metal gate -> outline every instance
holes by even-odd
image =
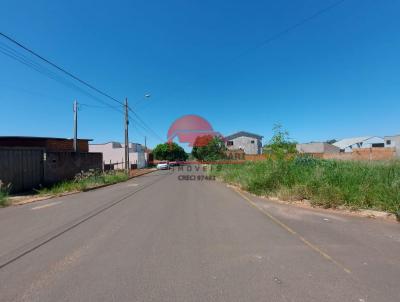
[[[30,190],[39,187],[39,185],[43,183],[44,167],[43,162],[44,150],[42,149],[7,148],[0,148],[0,180],[4,183],[11,183],[11,192],[18,192]]]

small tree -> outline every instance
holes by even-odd
[[[222,159],[226,158],[226,147],[224,142],[221,138],[210,135],[205,136],[200,136],[196,138],[192,151],[192,155],[198,160],[205,161],[213,161]]]
[[[182,147],[177,144],[173,142],[167,142],[169,143],[160,144],[155,147],[153,151],[154,157],[155,159],[160,160],[176,161],[177,160],[186,160],[188,156]]]
[[[267,145],[264,146],[264,153],[269,153],[274,155],[277,159],[282,159],[288,154],[293,154],[297,153],[296,146],[296,142],[292,141],[289,137],[288,131],[284,130],[281,124],[275,124],[273,128],[274,135],[273,136]]]

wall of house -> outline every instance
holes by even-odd
[[[45,156],[44,165],[43,183],[46,185],[52,184],[60,181],[74,178],[76,174],[80,173],[81,171],[98,170],[102,170],[103,164],[103,159],[101,153],[86,153],[64,152],[47,152]]]
[[[73,140],[71,139],[62,140],[48,139],[46,142],[46,151],[51,152],[72,152],[74,151],[73,146]],[[89,152],[88,145],[88,141],[86,140],[77,140],[78,146],[78,152]]]
[[[298,144],[297,143],[296,148],[299,153],[337,153],[341,152],[339,148],[330,144],[321,142],[315,142],[313,143]]]
[[[38,188],[43,182],[43,173],[44,168],[43,159],[44,149],[40,148],[8,148],[0,147],[0,181],[4,184],[9,185],[9,189],[11,193],[21,192],[31,190],[34,188]]]
[[[18,137],[8,137],[6,138],[0,138],[0,147],[28,148],[44,148],[48,152],[73,152],[73,140],[71,139],[40,138]],[[88,140],[84,140],[78,139],[78,148],[79,152],[88,152]]]
[[[395,135],[397,136],[385,136],[384,139],[385,143],[385,147],[394,147],[396,150],[396,155],[399,159],[400,157],[400,135]],[[390,140],[390,144],[387,144],[387,141]]]
[[[315,154],[315,157],[326,159],[351,160],[373,160],[371,161],[380,160],[393,160],[396,156],[396,148],[355,148],[352,152],[342,153],[331,153]]]
[[[45,152],[44,148],[0,148],[0,180],[4,183],[11,184],[11,193],[27,191],[46,185],[50,185],[60,181],[71,179],[78,173],[82,171],[87,171],[91,169],[95,169],[102,170],[102,153],[85,153],[63,152]]]
[[[123,144],[113,142],[105,144],[89,144],[89,152],[99,152],[103,154],[103,160],[105,165],[112,165],[114,170],[120,169],[124,169],[125,155],[125,149]],[[140,144],[130,144],[129,153],[129,159],[130,165],[139,168],[144,168],[146,165],[146,163],[144,151]]]
[[[373,144],[384,144],[384,139],[380,137],[371,137],[371,138],[364,141],[360,143],[354,144],[353,145],[346,148],[345,147],[345,152],[351,152],[355,149],[365,149],[372,148],[373,146]]]
[[[233,150],[242,149],[247,154],[261,154],[262,146],[261,141],[256,139],[256,138],[247,137],[241,136],[243,137],[238,137],[231,140],[229,140],[233,142],[233,146],[226,145],[229,150]],[[255,141],[252,144],[251,141]]]

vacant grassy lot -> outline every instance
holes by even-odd
[[[247,191],[260,195],[276,196],[284,200],[300,200],[305,199],[310,200],[312,204],[328,208],[343,205],[355,209],[361,208],[387,211],[396,214],[398,218],[400,214],[400,161],[386,162],[359,162],[322,160],[306,157],[296,157],[289,160],[269,160],[233,165],[217,165],[212,167],[211,173],[226,182],[239,185]]]
[[[66,192],[83,191],[87,189],[107,184],[112,184],[127,180],[129,178],[128,175],[123,172],[111,172],[109,173],[88,173],[77,176],[74,180],[61,182],[56,184],[51,187],[38,190],[38,193],[43,195],[52,194],[58,194]]]

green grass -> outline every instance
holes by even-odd
[[[8,205],[8,193],[6,192],[0,191],[0,207],[4,207]]]
[[[310,200],[313,205],[321,206],[326,208],[344,206],[355,209],[370,209],[386,211],[393,213],[400,217],[400,161],[381,162],[330,161],[304,157],[296,157],[290,160],[269,160],[230,165],[214,165],[211,173],[226,182],[239,185],[247,191],[260,195],[276,196],[285,200],[298,200],[305,199]]]
[[[10,187],[9,183],[8,185],[4,184],[0,179],[0,207],[4,207],[9,205],[9,195]]]
[[[38,190],[38,193],[42,195],[55,194],[59,194],[67,192],[84,191],[90,188],[96,187],[101,185],[118,183],[126,180],[129,178],[128,175],[123,172],[112,172],[108,173],[88,173],[76,176],[74,180],[68,181],[64,181],[56,184],[48,188],[45,188]]]

